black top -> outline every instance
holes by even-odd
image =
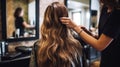
[[[15,25],[16,29],[19,28],[20,30],[20,36],[23,36],[24,32],[24,28],[23,24],[24,20],[22,17],[16,17],[15,20]]]
[[[110,37],[114,39],[109,45],[108,47],[104,49],[101,53],[101,62],[100,67],[120,67],[120,10],[116,9],[114,9],[111,13],[107,13],[107,9],[108,8],[104,7],[101,14],[99,25],[99,37],[102,33],[103,34]]]

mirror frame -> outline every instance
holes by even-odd
[[[2,40],[2,20],[1,16],[2,12],[1,14],[2,10],[1,12],[2,7],[1,9],[1,2],[2,4],[1,0],[0,1],[0,40]]]
[[[35,15],[36,13],[35,19],[36,17],[36,23],[35,27],[36,25],[35,29],[35,31],[36,29],[35,34],[36,32],[35,37],[28,37],[18,38],[8,39],[7,36],[7,30],[6,26],[7,28],[6,21],[7,21],[6,14],[6,0],[1,0],[2,5],[1,3],[2,7],[2,19],[1,17],[2,21],[2,38],[4,41],[11,42],[23,41],[27,41],[39,39],[39,0],[34,0],[36,1],[35,10],[36,8],[35,13],[36,11]]]

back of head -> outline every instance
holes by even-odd
[[[64,5],[59,3],[60,2],[53,2],[52,4],[48,6],[45,12],[44,17],[43,23],[41,27],[41,34],[40,45],[39,43],[40,48],[38,52],[38,61],[39,67],[71,67],[75,66],[76,63],[81,64],[79,63],[80,61],[81,53],[82,49],[81,51],[82,48],[79,42],[75,39],[74,39],[69,30],[66,26],[61,23],[60,18],[61,17],[68,17],[68,13],[67,9]]]
[[[22,13],[22,8],[21,7],[17,7],[14,13],[14,16],[15,18],[20,16],[21,11]]]

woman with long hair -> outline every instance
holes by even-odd
[[[62,24],[59,18],[62,17],[68,17],[68,13],[67,9],[64,5],[59,3],[60,2],[54,2],[48,6],[45,12],[44,17],[43,24],[42,24],[40,32],[41,32],[41,37],[39,43],[37,43],[38,48],[37,53],[37,63],[38,67],[81,67],[81,62],[80,58],[81,58],[82,47],[80,43],[75,39],[74,38],[71,34],[69,30],[70,29],[65,26],[67,25]],[[29,66],[34,67],[35,67],[35,65],[34,61],[31,61],[31,65]],[[34,51],[31,57],[35,58],[34,53]]]

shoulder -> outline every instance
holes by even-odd
[[[112,13],[111,13],[114,18],[119,18],[120,16],[120,9],[114,9]]]
[[[33,48],[36,52],[38,50],[40,42],[40,40],[38,40],[34,43],[33,47],[34,46]]]
[[[23,17],[18,17],[17,19],[20,21],[24,21]]]
[[[111,22],[118,23],[120,24],[120,10],[116,9],[114,9],[111,13],[109,19]]]
[[[23,17],[15,17],[18,19],[23,19]]]
[[[37,40],[34,44],[34,46],[39,46],[40,42],[40,40]]]

